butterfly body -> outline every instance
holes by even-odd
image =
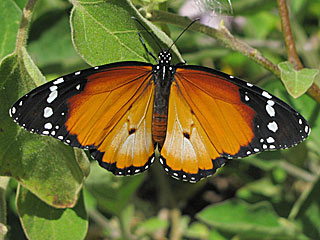
[[[101,166],[117,175],[132,175],[147,170],[155,159],[154,149],[158,148],[161,154],[160,161],[165,171],[175,178],[187,181],[194,182],[211,175],[229,159],[244,157],[267,150],[273,150],[291,147],[304,140],[310,134],[310,128],[306,120],[290,106],[271,94],[251,84],[230,75],[205,67],[180,64],[171,65],[171,55],[167,50],[159,53],[157,65],[140,62],[119,62],[96,67],[66,75],[45,84],[24,95],[9,109],[10,116],[21,126],[31,132],[53,137],[71,146],[90,150],[91,155],[98,161]]]
[[[169,99],[171,86],[174,76],[173,68],[170,64],[171,58],[171,54],[168,52],[161,52],[158,57],[159,57],[159,61],[157,65],[153,67],[153,76],[152,80],[154,81],[155,89],[155,93],[153,109],[152,120],[152,137],[155,148],[158,144],[159,149],[161,149],[164,143],[166,135],[167,129],[168,108],[169,104]]]

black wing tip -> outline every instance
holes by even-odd
[[[154,153],[151,155],[145,165],[138,167],[132,165],[128,167],[123,168],[119,168],[116,166],[116,162],[112,163],[108,163],[103,161],[102,160],[105,153],[100,151],[96,149],[89,149],[90,153],[93,158],[98,161],[99,165],[103,168],[113,173],[114,175],[119,176],[126,176],[135,175],[143,172],[150,168],[155,159]]]
[[[166,163],[166,159],[162,156],[160,156],[160,162],[164,169],[167,174],[168,174],[175,179],[185,181],[183,182],[195,183],[203,179],[211,176],[214,175],[219,168],[224,166],[228,161],[229,160],[223,157],[219,157],[215,159],[212,159],[213,164],[213,168],[207,170],[199,169],[197,174],[192,174],[185,172],[181,170],[172,170]]]

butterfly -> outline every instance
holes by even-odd
[[[310,133],[310,128],[306,120],[290,106],[275,96],[260,88],[238,78],[210,68],[194,65],[179,64],[171,65],[172,56],[170,50],[162,50],[158,55],[157,64],[133,61],[118,62],[91,68],[60,77],[36,88],[23,96],[10,108],[9,113],[13,120],[30,132],[53,137],[71,146],[89,150],[92,157],[96,159],[102,167],[117,175],[132,175],[146,171],[156,158],[155,149],[160,152],[159,160],[166,172],[176,179],[192,182],[196,182],[213,174],[230,159],[244,157],[267,150],[271,150],[289,148],[303,141]],[[143,46],[149,53],[142,39]]]

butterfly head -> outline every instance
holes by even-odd
[[[171,53],[169,51],[165,50],[164,50],[160,52],[158,56],[159,61],[159,65],[170,65],[172,57]]]

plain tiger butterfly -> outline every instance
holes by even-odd
[[[283,101],[258,87],[228,74],[206,67],[183,64],[172,65],[170,50],[162,50],[156,58],[149,52],[140,36],[144,47],[151,56],[156,59],[157,65],[133,61],[119,62],[91,68],[60,77],[33,90],[22,97],[12,106],[9,112],[14,121],[30,132],[54,137],[73,147],[89,149],[90,153],[102,166],[116,175],[132,175],[146,171],[155,160],[155,148],[160,152],[159,160],[168,174],[175,178],[191,182],[195,182],[214,173],[230,159],[244,157],[267,150],[271,150],[289,148],[303,141],[310,133],[310,128],[306,120],[296,111]]]

